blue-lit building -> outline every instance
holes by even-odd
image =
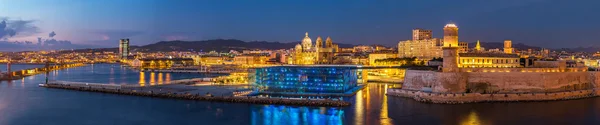
[[[271,67],[256,69],[255,82],[258,86],[263,87],[265,91],[274,92],[292,92],[315,93],[343,93],[349,91],[357,86],[357,69],[353,67],[325,66],[280,66],[276,67]]]

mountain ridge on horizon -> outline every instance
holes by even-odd
[[[134,45],[130,46],[132,51],[149,52],[153,52],[184,51],[208,52],[212,51],[223,52],[227,52],[231,50],[241,51],[242,50],[251,50],[266,49],[270,50],[285,49],[289,49],[295,47],[296,44],[300,43],[300,41],[292,42],[282,42],[276,41],[272,42],[268,41],[246,41],[235,39],[212,39],[210,40],[183,40],[163,41],[159,41],[155,43],[144,45]],[[600,47],[579,47],[575,48],[549,48],[547,49],[558,51],[575,51],[577,50],[587,52],[595,52],[600,50]],[[480,42],[481,46],[488,49],[503,48],[503,42]],[[520,50],[525,50],[531,48],[539,51],[542,47],[533,46],[522,43],[513,43],[513,48]],[[74,51],[88,51],[92,50],[97,51],[118,51],[118,47],[110,47],[108,48],[94,48],[74,49]],[[346,48],[355,46],[354,44],[336,43],[342,48]],[[473,43],[469,43],[469,48],[473,48],[476,44],[476,42],[471,42]],[[365,44],[359,44],[362,45],[367,45]]]

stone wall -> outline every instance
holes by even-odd
[[[594,88],[600,88],[600,72],[589,72],[589,76],[590,80],[593,84],[592,84]]]
[[[443,72],[429,71],[407,70],[405,76],[405,80],[403,85],[403,89],[410,90],[422,91],[440,93],[502,93],[529,92],[552,92],[567,91],[582,90],[594,88],[597,86],[600,87],[600,74],[595,72]]]
[[[590,76],[588,72],[518,72],[472,72],[468,74],[467,89],[485,90],[485,93],[503,93],[526,92],[550,92],[567,91],[587,89],[593,88],[592,87]]]
[[[470,93],[454,94],[432,93],[425,92],[400,89],[392,89],[388,89],[386,94],[391,96],[395,96],[411,98],[422,102],[441,103],[451,104],[462,103],[485,102],[502,102],[525,101],[545,101],[556,100],[575,99],[593,97],[598,96],[598,91],[594,89],[583,90],[575,91],[559,92],[543,93],[523,93],[501,94],[490,94]]]
[[[467,73],[457,72],[443,72],[427,71],[411,70],[407,70],[405,76],[404,84],[403,85],[403,89],[422,91],[429,91],[441,93],[461,93],[465,92],[466,88],[467,78]]]
[[[600,94],[596,89],[600,89],[600,72],[445,72],[427,71],[407,70],[404,83],[401,89],[391,89],[397,96],[409,97],[422,100],[432,100],[440,102],[469,102],[492,101],[521,101],[528,100],[532,101],[543,100],[555,100],[596,96]]]

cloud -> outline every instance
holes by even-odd
[[[16,35],[16,34],[15,30],[7,28],[7,24],[5,20],[4,20],[0,22],[0,38],[5,38],[5,39],[9,37],[13,37],[12,36]]]
[[[49,37],[51,37],[51,38],[55,36],[56,34],[53,30],[50,34],[49,32]]]
[[[16,36],[17,35],[27,36],[39,33],[39,28],[32,24],[36,21],[32,20],[10,20],[7,18],[1,18],[0,25],[0,39],[5,39]]]

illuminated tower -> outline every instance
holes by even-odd
[[[452,23],[449,24],[448,24],[443,28],[444,32],[444,36],[443,41],[444,46],[442,47],[443,55],[443,66],[442,71],[445,72],[458,72],[459,70],[458,59],[458,55],[460,47],[459,48],[458,41],[458,29],[456,25]]]
[[[321,37],[319,35],[316,40],[316,43],[315,48],[320,49],[318,48],[323,48],[323,41]]]
[[[333,43],[330,37],[328,36],[326,39],[326,48],[332,48],[333,47]]]
[[[302,46],[299,44],[296,45],[294,51],[295,49],[293,64],[299,64],[301,63],[303,58],[302,53]]]
[[[448,24],[443,28],[444,32],[444,38],[443,36],[444,42],[444,47],[458,47],[458,28],[455,24],[451,23],[449,24]]]
[[[312,45],[312,40],[309,38],[308,33],[307,31],[305,34],[304,40],[303,38],[301,45],[302,43],[303,51],[307,51],[311,49]]]
[[[513,53],[512,42],[511,40],[505,40],[504,43],[504,53],[508,54],[512,54]]]
[[[128,58],[126,57],[128,56],[130,51],[128,50],[130,50],[129,47],[129,39],[120,39],[119,44],[119,55],[118,57],[122,59]]]
[[[417,29],[413,29],[413,40],[419,40],[432,39],[432,32],[431,30],[427,30],[418,28]]]
[[[478,40],[474,49],[476,51],[481,51],[481,48],[480,41]]]
[[[443,47],[443,66],[442,71],[445,72],[458,72],[459,70],[458,60],[459,56],[459,47]]]

